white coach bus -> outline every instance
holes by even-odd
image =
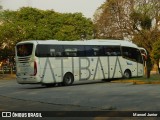
[[[74,41],[68,41],[48,40],[42,41],[38,40],[29,41],[19,42],[16,46],[16,67],[17,69],[16,74],[17,78],[17,82],[21,84],[31,84],[38,83],[48,85],[53,85],[57,83],[61,83],[64,85],[71,85],[74,81],[91,80],[101,80],[99,79],[109,80],[115,78],[123,78],[121,77],[127,78],[143,76],[144,71],[143,60],[140,52],[140,48],[136,45],[132,43],[127,41],[117,40],[96,40]]]

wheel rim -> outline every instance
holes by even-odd
[[[69,76],[68,75],[65,79],[65,81],[67,84],[71,84],[72,80],[73,79]]]
[[[125,79],[126,78],[130,78],[130,74],[127,70],[124,74]]]
[[[64,77],[64,79],[63,84],[67,86],[67,85],[71,85],[73,83],[73,79],[74,79],[72,75],[72,74],[67,73]]]

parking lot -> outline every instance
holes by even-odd
[[[89,81],[75,84],[71,86],[60,86],[47,88],[40,85],[23,85],[17,84],[16,80],[0,80],[0,111],[160,111],[160,106],[159,102],[160,98],[160,92],[159,85],[146,84],[142,85],[134,85],[131,83],[127,83],[105,82],[99,81],[93,82]]]
[[[20,100],[37,102],[41,102],[46,104],[69,105],[83,107],[87,107],[94,108],[98,110],[106,110],[110,109],[119,110],[154,110],[152,111],[160,110],[160,106],[159,102],[160,96],[160,92],[159,85],[146,84],[144,85],[134,85],[130,83],[114,83],[110,82],[110,83],[98,81],[94,82],[90,82],[90,81],[75,84],[71,86],[63,87],[65,86],[47,88],[40,85],[21,85],[17,84],[15,80],[1,80],[0,83],[0,95],[5,97],[8,98],[12,98]],[[66,110],[64,106],[62,110]]]

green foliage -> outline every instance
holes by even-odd
[[[153,44],[153,49],[151,54],[154,60],[158,60],[159,62],[160,56],[160,39]]]
[[[152,25],[152,20],[149,16],[145,14],[145,15],[141,13],[134,11],[130,14],[131,19],[134,21],[133,24],[134,22],[133,27],[134,28],[138,29],[135,27],[139,27],[138,26],[142,28],[143,29],[150,29]]]
[[[147,50],[148,54],[147,66],[148,70],[150,70],[152,63],[150,58],[152,49],[154,49],[153,43],[154,44],[159,38],[160,40],[160,33],[159,29],[160,17],[159,10],[160,12],[160,4],[159,0],[106,0],[106,2],[102,5],[99,8],[96,13],[94,22],[95,24],[95,32],[96,30],[95,36],[99,38],[103,38],[122,39],[127,39],[125,38],[132,40],[132,42],[136,43],[138,46],[143,47]],[[158,56],[154,57],[151,59],[157,59]],[[159,61],[155,62],[159,64]]]
[[[91,20],[86,18],[80,13],[76,13],[70,14],[72,13],[66,13],[64,14],[56,12],[52,10],[45,10],[47,11],[37,9],[35,8],[28,7],[24,7],[16,11],[11,11],[7,10],[3,11],[4,10],[0,11],[0,49],[4,49],[4,44],[7,49],[12,48],[14,48],[15,44],[20,41],[29,40],[45,40],[49,39],[68,40],[76,40],[81,39],[81,35],[84,34],[86,35],[86,39],[90,39],[92,38],[93,30],[93,24]]]
[[[3,21],[3,24],[1,25],[0,32],[1,34],[0,41],[3,42],[4,38],[9,39],[10,41],[11,37],[14,42],[14,43],[25,40],[38,39],[42,40],[49,39],[70,40],[74,40],[81,39],[81,34],[85,33],[87,35],[87,39],[92,38],[93,24],[91,20],[86,18],[80,13],[75,13],[73,14],[69,13],[63,14],[50,10],[45,11],[34,8],[26,7],[24,7],[17,11],[3,11],[1,14],[1,21]],[[12,28],[14,29],[9,29]]]
[[[42,11],[35,8],[29,8],[31,7],[25,8],[26,7],[22,8],[21,7],[20,11],[17,12],[17,20],[26,21],[36,23],[42,18],[43,18],[43,16]]]
[[[159,31],[160,13],[159,15],[160,8],[160,4],[159,0],[142,0],[144,1],[138,0],[108,0],[103,4],[100,6],[95,16],[95,21],[94,19],[95,25],[96,37],[101,38],[123,39],[127,38],[132,40],[132,41],[140,46],[145,48],[149,53],[150,54],[153,48],[153,43],[157,41],[160,37]]]

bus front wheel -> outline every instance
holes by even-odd
[[[127,79],[131,78],[131,74],[130,70],[125,70],[123,78],[124,77],[126,79]]]
[[[73,74],[69,73],[66,73],[63,78],[63,85],[67,86],[72,85],[72,84],[74,80]]]

